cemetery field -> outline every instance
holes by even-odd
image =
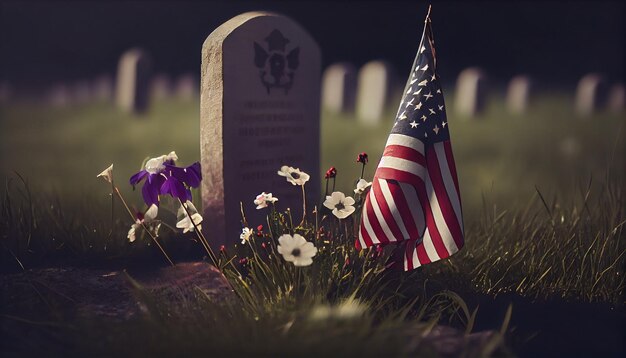
[[[421,334],[440,322],[468,331],[496,330],[479,348],[470,344],[460,348],[468,357],[492,353],[526,355],[546,347],[560,353],[623,352],[624,267],[626,260],[624,169],[626,138],[625,117],[604,112],[585,119],[575,116],[569,95],[554,92],[535,99],[526,115],[508,115],[501,100],[494,98],[481,118],[472,121],[455,116],[453,107],[447,111],[458,173],[465,221],[466,248],[448,260],[392,277],[362,256],[351,256],[347,265],[343,254],[351,244],[335,226],[337,242],[330,243],[328,261],[322,262],[332,274],[327,284],[322,279],[317,291],[300,293],[286,288],[294,284],[293,277],[279,276],[269,264],[263,280],[239,306],[232,297],[215,304],[202,295],[180,301],[169,296],[153,296],[137,286],[134,292],[149,314],[126,322],[78,319],[64,314],[53,294],[38,292],[44,303],[32,300],[16,306],[41,315],[25,317],[2,311],[4,335],[10,327],[30,334],[9,336],[25,346],[32,337],[44,337],[47,344],[68,345],[79,354],[97,346],[105,355],[126,352],[144,355],[156,352],[174,352],[184,346],[195,352],[239,353],[262,352],[303,355],[325,352],[341,352],[393,355],[418,352],[425,354],[437,343],[420,341]],[[146,239],[129,244],[125,236],[131,223],[118,204],[111,215],[109,187],[95,176],[114,162],[114,177],[124,196],[136,207],[142,205],[140,192],[133,192],[126,180],[141,167],[142,160],[175,150],[184,166],[199,160],[199,107],[197,101],[158,101],[145,116],[133,118],[102,102],[75,107],[53,108],[22,104],[0,107],[0,175],[6,180],[2,195],[0,231],[3,273],[48,266],[87,266],[105,270],[140,265],[162,266],[162,256]],[[362,151],[370,154],[364,177],[370,181],[390,130],[395,110],[389,110],[388,120],[372,126],[362,125],[354,116],[323,113],[321,128],[321,172],[334,165],[338,172],[335,188],[350,196],[362,169],[355,156]],[[166,231],[161,239],[177,262],[201,258],[199,243]],[[342,309],[362,312],[357,319],[318,322],[315,317]],[[249,292],[244,281],[228,275],[238,295]],[[303,280],[314,283],[313,271],[306,271]],[[239,248],[234,250],[239,257],[250,253]],[[361,301],[361,306],[348,299],[352,295]],[[204,228],[210,241],[210,228]]]

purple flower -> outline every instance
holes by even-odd
[[[191,199],[191,194],[190,187],[194,188],[198,187],[202,178],[201,176],[200,163],[197,162],[187,167],[183,168],[174,166],[175,162],[178,158],[174,151],[169,154],[154,158],[147,161],[144,169],[130,177],[130,183],[134,188],[137,184],[146,179],[142,189],[143,199],[148,206],[159,204],[159,195],[164,195],[168,194],[185,202]]]

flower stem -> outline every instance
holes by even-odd
[[[326,197],[328,194],[328,190],[329,178],[326,178],[325,194]]]
[[[166,258],[168,262],[169,262],[171,266],[174,266],[174,264],[164,249],[157,240],[155,236],[152,234],[143,221],[139,222],[143,228],[148,234]],[[114,186],[113,185],[114,191],[123,204],[127,211],[131,217],[132,220],[135,221],[135,217],[127,204],[118,188]]]
[[[365,164],[363,161],[362,165],[362,169],[360,179],[362,179],[364,175]]]
[[[335,192],[336,177],[337,176],[333,177],[333,184],[332,191]]]
[[[303,203],[303,214],[302,221],[299,226],[303,226],[305,222],[306,216],[306,199],[304,183],[301,187],[302,191]]]
[[[208,242],[201,231],[193,220],[191,214],[188,209],[184,204],[179,198],[179,202],[185,211],[187,216],[191,222],[194,227],[194,232],[203,245],[209,256],[216,268],[221,271],[218,262],[217,257],[212,250]]]

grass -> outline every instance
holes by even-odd
[[[342,351],[393,355],[427,353],[433,348],[420,338],[436,322],[447,322],[471,332],[476,327],[508,330],[511,311],[493,314],[488,305],[496,305],[499,297],[540,302],[557,301],[560,306],[572,303],[620,308],[623,304],[625,255],[623,166],[624,150],[623,117],[603,113],[585,120],[576,117],[567,104],[571,99],[559,93],[538,97],[526,116],[508,116],[500,100],[493,101],[479,121],[462,120],[448,110],[461,189],[466,231],[466,247],[450,259],[402,275],[384,270],[385,258],[372,259],[370,252],[356,252],[344,227],[326,224],[334,239],[324,239],[313,222],[298,228],[277,216],[268,222],[264,236],[245,247],[228,248],[229,257],[222,257],[223,270],[243,302],[213,303],[200,295],[184,303],[161,302],[137,291],[141,300],[154,301],[146,316],[124,323],[64,320],[61,338],[83,353],[100,346],[105,355],[131,351],[137,355],[178,351],[183,340],[188,352],[245,354],[265,350],[274,355],[328,354]],[[116,174],[124,178],[136,170],[145,156],[176,150],[186,165],[198,159],[198,112],[195,103],[159,102],[144,119],[123,115],[103,103],[68,109],[46,109],[20,104],[0,109],[0,170],[6,178],[0,208],[0,229],[3,269],[15,270],[54,263],[124,267],[133,263],[163,261],[147,237],[131,245],[124,239],[130,224],[118,204],[111,213],[107,187],[94,176],[114,161]],[[362,126],[353,116],[324,113],[322,121],[322,171],[331,165],[338,168],[337,189],[350,194],[361,169],[354,159],[363,150],[371,156],[364,177],[372,177],[391,124],[388,120],[377,126]],[[299,271],[259,246],[263,240],[273,249],[279,233],[301,232],[320,249],[314,265]],[[201,258],[200,244],[165,227],[160,236],[174,260]],[[501,335],[496,336],[485,352],[465,352],[469,356],[481,356],[495,351],[506,352]],[[328,312],[340,312],[342,305],[356,305],[359,314],[348,320],[338,319]],[[514,303],[512,323],[524,327],[524,315],[534,310]],[[530,335],[529,330],[505,336],[516,350],[528,343],[515,343],[514,337]],[[138,194],[121,185],[122,192],[136,206],[141,202]],[[163,220],[172,223],[176,212],[162,210]],[[481,325],[483,311],[497,322]],[[250,260],[245,266],[237,264],[242,256]],[[478,311],[474,311],[477,302],[485,302]],[[312,318],[324,311],[324,320]]]

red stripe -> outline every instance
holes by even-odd
[[[449,140],[443,142],[444,148],[449,169],[456,189],[457,194],[459,197],[459,204],[460,202],[460,193],[458,180],[453,153],[452,150],[451,143]]]
[[[380,210],[385,221],[387,225],[390,229],[393,235],[396,237],[397,241],[403,241],[404,239],[403,235],[394,218],[389,208],[388,204],[380,187],[380,183],[377,182],[378,185],[372,187]]]
[[[375,175],[375,179],[379,178],[384,179],[389,179],[394,180],[405,183],[408,183],[414,186],[414,187],[423,186],[424,184],[423,180],[418,176],[409,172],[399,170],[391,168],[377,168]]]
[[[407,264],[406,269],[406,271],[412,270],[415,268],[413,264],[412,255],[414,249],[415,243],[415,241],[408,241],[405,247],[405,250],[404,259]]]
[[[428,162],[428,170],[433,188],[435,192],[444,220],[450,231],[458,249],[460,249],[463,245],[463,236],[460,228],[459,223],[449,198],[442,178],[437,155],[435,150],[430,150],[427,152]]]
[[[373,242],[366,229],[363,221],[361,218],[360,231],[366,246],[367,247],[373,246]],[[357,237],[357,248],[362,249],[362,247],[360,247],[360,241]],[[365,211],[364,210],[362,215],[366,215]]]
[[[440,258],[445,258],[450,256],[444,244],[435,222],[430,204],[429,198],[427,194],[425,186],[417,186],[416,189],[419,200],[423,203],[422,208],[424,212],[426,221],[426,226],[432,240],[434,246],[437,253]]]
[[[372,189],[371,189],[365,204],[367,217],[377,239],[382,243],[386,243],[390,242],[389,238],[385,234],[380,225],[373,209],[373,207],[369,197],[369,195],[373,195],[373,190],[378,184],[374,181],[372,184]]]
[[[399,145],[389,145],[385,147],[382,157],[388,156],[400,158],[408,160],[413,161],[425,167],[426,161],[424,156],[418,151],[410,147]]]

